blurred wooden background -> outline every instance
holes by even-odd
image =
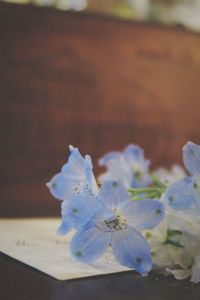
[[[188,139],[200,144],[200,35],[187,32],[178,28],[169,28],[130,23],[98,16],[76,14],[16,5],[0,4],[0,128],[1,138],[0,155],[1,159],[0,202],[0,216],[8,216],[55,215],[59,213],[59,203],[50,196],[45,184],[60,168],[67,158],[69,144],[79,147],[82,153],[89,153],[95,161],[107,151],[115,149],[121,150],[130,142],[136,143],[145,148],[146,156],[152,160],[152,167],[162,164],[168,166],[175,162],[181,163],[181,148]],[[95,172],[101,171],[95,166]]]

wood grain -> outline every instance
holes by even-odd
[[[67,159],[69,143],[79,147],[82,153],[89,153],[95,161],[108,150],[122,149],[130,142],[136,143],[145,148],[146,156],[151,159],[153,168],[161,164],[168,166],[175,162],[181,163],[181,147],[188,140],[200,143],[199,125],[200,115],[200,35],[188,32],[178,28],[173,29],[151,25],[135,24],[98,16],[54,11],[49,9],[41,9],[28,6],[24,7],[16,5],[0,4],[0,94],[1,172],[1,184],[0,216],[57,215],[59,205],[49,194],[45,184]],[[101,171],[95,164],[95,172]]]

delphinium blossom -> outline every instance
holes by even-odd
[[[55,175],[47,185],[53,195],[56,199],[63,200],[68,200],[76,194],[79,194],[85,190],[95,195],[98,191],[98,187],[93,173],[93,166],[89,154],[84,157],[80,154],[78,149],[73,147],[74,146],[69,146],[70,152],[71,152],[67,163],[61,168],[61,172]]]
[[[107,171],[98,178],[102,182],[108,180],[117,180],[124,183],[127,188],[146,187],[151,184],[152,180],[149,174],[149,169],[150,161],[145,159],[143,150],[137,145],[129,144],[123,152],[116,151],[108,153],[99,160],[99,164],[106,167]]]
[[[67,163],[62,168],[60,173],[54,176],[52,180],[47,185],[52,193],[57,199],[62,200],[61,208],[62,216],[62,222],[58,232],[61,234],[65,234],[73,228],[77,231],[71,243],[71,253],[76,259],[87,263],[91,263],[103,254],[109,246],[112,246],[113,252],[118,262],[127,267],[133,268],[143,275],[147,274],[152,269],[152,264],[150,247],[140,231],[146,229],[151,229],[158,225],[164,216],[164,207],[162,203],[157,200],[147,199],[138,202],[132,201],[131,195],[122,182],[114,181],[105,181],[100,188],[97,184],[92,169],[93,169],[90,157],[88,156],[83,157],[76,148],[70,147],[71,153]]]
[[[69,146],[71,152],[67,163],[61,168],[61,172],[55,175],[47,184],[50,191],[55,198],[63,201],[61,206],[62,218],[62,222],[58,230],[58,233],[65,234],[69,232],[72,228],[76,228],[86,223],[89,219],[94,211],[98,208],[98,204],[96,200],[96,197],[98,193],[98,186],[95,179],[93,172],[93,166],[89,154],[84,157],[80,154],[78,149],[71,146]]]
[[[123,184],[119,182],[107,181],[103,185],[99,193],[98,199],[101,204],[100,209],[95,213],[87,224],[77,231],[72,240],[71,247],[71,251],[74,257],[80,261],[88,263],[92,263],[101,256],[102,256],[108,247],[111,246],[114,256],[119,263],[127,267],[132,268],[139,272],[140,274],[145,275],[151,270],[152,264],[150,248],[146,240],[139,231],[146,229],[151,229],[158,225],[164,216],[164,207],[160,201],[149,199],[141,201],[132,201],[130,195]]]

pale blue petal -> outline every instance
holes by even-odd
[[[111,161],[115,160],[119,160],[121,158],[122,154],[123,153],[116,151],[112,151],[114,152],[110,152],[105,155],[100,159],[99,160],[99,165],[102,166],[107,166],[107,164]]]
[[[163,219],[165,214],[164,207],[164,206],[160,201],[151,199],[147,199],[143,200],[137,201],[132,201],[123,207],[120,212],[122,216],[126,219],[129,226],[133,227],[138,230],[151,229],[157,226]]]
[[[69,192],[68,181],[65,175],[61,173],[57,173],[47,184],[47,186],[54,197],[60,200],[64,200],[65,199],[69,196]]]
[[[110,181],[111,180],[118,181],[122,183],[126,186],[127,189],[131,187],[132,173],[130,166],[126,163],[123,156],[121,156],[120,160],[114,160],[109,163],[107,172],[106,172],[99,177],[100,182]]]
[[[133,268],[142,275],[146,275],[152,268],[152,262],[151,257],[150,248],[147,242],[143,236],[136,230],[128,226],[128,229],[124,230],[120,230],[114,233],[113,232],[111,246],[112,244],[113,253],[117,261],[122,265],[131,268]]]
[[[178,181],[171,184],[166,190],[163,195],[163,200],[167,202],[172,208],[180,210],[186,210],[190,208],[194,205],[194,195],[192,187],[192,178],[190,177],[186,177],[183,179]]]
[[[143,149],[142,149],[137,145],[130,144],[125,148],[124,153],[124,155],[127,161],[131,161],[129,162],[143,160],[144,158],[144,153]]]
[[[191,175],[200,175],[200,145],[195,144],[191,142],[188,142],[183,148],[183,158],[184,164],[186,168]]]
[[[50,191],[54,197],[60,200],[68,200],[76,194],[84,193],[89,194],[89,189],[86,182],[83,180],[82,182],[78,177],[72,176],[64,173],[60,173],[55,175],[47,185]]]
[[[126,160],[130,165],[134,166],[134,164],[138,164],[138,163],[142,166],[143,170],[147,172],[150,162],[149,160],[145,160],[144,153],[143,149],[136,145],[131,144],[129,145],[128,145],[124,151],[124,155]]]
[[[84,159],[82,155],[80,154],[78,149],[71,146],[70,147],[71,153],[68,159],[68,162],[62,167],[62,171],[63,173],[72,174],[76,174],[76,176],[78,176],[82,177],[84,174]]]
[[[192,186],[194,194],[194,203],[195,207],[199,213],[200,211],[200,175],[198,176],[196,175],[192,177]]]
[[[91,157],[88,155],[85,156],[84,165],[84,171],[86,178],[87,185],[86,187],[90,190],[88,191],[92,193],[91,194],[97,195],[98,191],[98,188],[95,177],[92,170],[93,170],[93,166],[92,164]]]
[[[127,190],[124,185],[120,182],[114,181],[106,181],[108,182],[104,182],[102,186],[98,196],[99,200],[103,202],[105,204],[104,205],[113,210],[115,209],[119,209],[124,206],[124,205],[130,201],[130,196]]]
[[[132,171],[131,187],[136,188],[145,187],[151,184],[153,182],[152,181],[148,173],[149,169],[150,161],[145,159],[143,150],[139,147],[140,146],[129,144],[131,145],[127,146],[124,152],[124,156],[127,163],[131,169]]]
[[[124,156],[122,152],[114,151],[116,152],[110,152],[103,157],[99,160],[99,164],[102,166],[106,166],[107,167],[107,171],[99,176],[99,181],[102,182],[108,181],[112,180],[119,181],[125,184],[126,187],[129,188],[132,175],[131,172],[130,168],[126,163],[124,159]]]
[[[104,232],[100,230],[96,227],[89,227],[91,228],[86,227],[86,229],[83,229],[77,232],[74,236],[71,242],[70,249],[72,256],[78,260],[79,261],[86,263],[91,263],[93,262],[101,256],[102,256],[108,247],[111,241],[111,233]]]
[[[62,215],[63,223],[65,220],[69,222],[73,228],[80,228],[87,223],[95,212],[99,209],[100,205],[99,201],[93,197],[86,195],[77,195],[70,199],[70,201],[63,201],[62,206]]]
[[[58,234],[61,235],[66,235],[72,228],[72,227],[71,223],[66,220],[62,220],[62,222],[57,231]]]

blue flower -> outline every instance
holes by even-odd
[[[61,172],[55,175],[47,185],[50,191],[54,197],[60,200],[68,200],[76,194],[80,194],[80,193],[85,191],[89,191],[90,193],[95,195],[98,191],[98,189],[93,172],[93,168],[90,156],[88,154],[84,157],[80,154],[77,148],[70,147],[71,153],[69,157],[68,162],[62,167]]]
[[[191,175],[173,183],[168,187],[163,195],[163,200],[168,202],[169,206],[175,209],[180,210],[188,210],[188,209],[200,211],[200,146],[195,144],[189,141],[183,148],[183,159],[185,167]]]
[[[150,248],[146,240],[140,232],[140,230],[151,229],[158,225],[164,217],[164,207],[160,201],[150,199],[138,201],[131,201],[130,196],[123,184],[119,182],[108,181],[104,183],[99,193],[98,199],[101,204],[99,210],[95,213],[87,224],[77,231],[71,242],[71,252],[73,257],[82,262],[88,263],[92,263],[102,255],[111,244],[111,246],[116,260],[121,264],[129,268],[133,268],[143,275],[147,274],[152,269],[152,264]]]
[[[143,150],[138,146],[130,144],[131,145],[127,146],[123,152],[111,152],[107,154],[99,160],[99,165],[107,167],[107,173],[100,175],[100,181],[112,180],[116,180],[124,183],[127,188],[147,187],[151,183],[151,179],[148,173],[149,169],[150,161],[145,159],[144,156]]]

